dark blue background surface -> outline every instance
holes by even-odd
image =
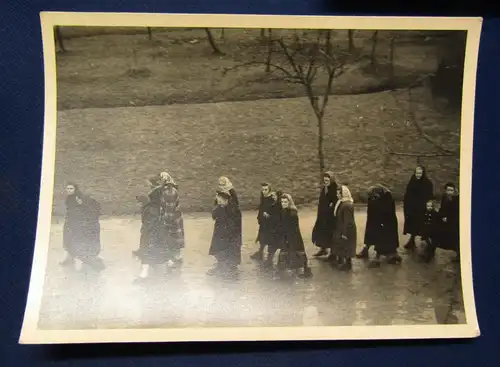
[[[455,1],[442,9],[433,9],[437,5],[418,2],[413,7],[417,10],[390,7],[386,2],[373,2],[367,5],[355,1],[287,0],[184,0],[180,1],[128,0],[21,0],[17,1],[3,0],[0,4],[0,229],[0,365],[5,366],[147,366],[192,366],[196,365],[259,366],[375,365],[398,366],[496,365],[498,361],[500,313],[499,280],[500,245],[497,235],[499,216],[498,162],[500,150],[500,18],[494,18],[477,1],[467,6]],[[476,98],[473,189],[472,234],[474,281],[477,307],[482,336],[472,341],[347,342],[295,343],[232,343],[129,345],[24,346],[17,344],[22,321],[31,267],[38,201],[42,146],[44,95],[42,51],[39,11],[187,12],[325,15],[330,14],[358,15],[363,14],[384,15],[390,8],[393,14],[481,15],[485,17],[481,41]]]

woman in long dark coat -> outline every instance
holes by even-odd
[[[379,256],[387,256],[389,264],[396,264],[401,262],[401,257],[396,253],[399,246],[398,222],[396,213],[395,202],[389,189],[381,185],[377,185],[370,188],[368,194],[368,200],[367,217],[364,241],[365,246],[361,252],[361,258],[367,258],[370,246],[374,246],[378,257],[369,266],[376,267],[380,266]]]
[[[150,266],[158,263],[158,250],[161,246],[160,232],[161,228],[160,221],[160,205],[154,205],[155,203],[151,201],[149,196],[144,195],[135,197],[141,205],[141,218],[140,245],[139,250],[134,251],[134,255],[138,257],[141,261],[141,271],[139,275],[139,280],[146,279],[149,275]]]
[[[99,220],[100,214],[100,205],[97,201],[82,193],[76,184],[72,183],[66,185],[67,198],[65,202],[66,206],[66,214],[63,232],[63,246],[67,253],[67,257],[62,263],[62,265],[74,265],[76,258],[84,264],[88,265],[99,271],[104,269],[104,265],[99,256],[101,250],[100,231],[100,224]]]
[[[265,247],[270,245],[274,239],[274,235],[275,219],[272,213],[276,203],[273,197],[270,185],[266,183],[261,183],[261,190],[260,203],[257,216],[257,220],[259,227],[257,237],[255,243],[260,247],[255,253],[250,256],[251,259],[261,261],[263,260]]]
[[[405,218],[403,235],[410,234],[409,240],[405,246],[406,249],[412,250],[416,248],[415,237],[421,235],[426,205],[426,201],[433,199],[433,185],[430,179],[428,177],[425,167],[418,165],[407,186],[404,197],[404,218]]]
[[[280,250],[278,262],[278,267],[281,271],[289,269],[296,271],[298,276],[306,278],[312,276],[311,268],[309,267],[303,239],[300,229],[298,211],[290,194],[282,194],[280,198],[281,206],[281,213],[279,225],[279,248]],[[301,274],[299,271],[302,269]]]
[[[455,251],[457,255],[455,261],[460,261],[460,235],[459,212],[459,196],[455,186],[452,182],[445,185],[445,192],[442,197],[440,207],[438,214],[437,235],[437,240],[434,246],[434,249],[430,248],[432,257],[436,247],[442,249]]]
[[[323,187],[320,194],[317,211],[317,218],[312,233],[312,242],[321,249],[314,255],[315,257],[326,256],[332,244],[333,234],[335,226],[335,217],[333,212],[337,199],[337,184],[332,172],[326,172],[323,176]]]
[[[279,249],[279,228],[281,217],[281,211],[282,209],[280,200],[282,193],[279,191],[272,191],[270,196],[272,199],[272,204],[269,210],[270,217],[268,218],[270,230],[268,234],[269,236],[268,241],[269,243],[267,247],[267,257],[264,263],[264,268],[272,268],[274,265],[274,257],[276,253]]]
[[[331,254],[336,257],[338,265],[341,270],[352,270],[352,258],[356,255],[357,235],[357,229],[354,214],[354,203],[352,196],[348,187],[344,185],[340,185],[337,191],[338,200],[334,209],[334,214],[336,218],[336,227],[333,236]]]
[[[217,204],[213,209],[212,213],[212,217],[214,221],[214,230],[209,251],[209,255],[214,256],[217,262],[215,267],[208,272],[209,275],[223,274],[224,275],[234,275],[241,262],[241,249],[242,241],[241,226],[242,218],[241,213],[238,207],[231,199],[231,194],[223,191],[218,191],[216,196]]]
[[[252,255],[253,259],[263,260],[263,252],[266,245],[267,247],[267,256],[264,262],[264,267],[269,268],[273,266],[273,259],[277,249],[277,230],[280,218],[280,205],[278,201],[279,200],[276,192],[270,191],[268,194],[263,192],[261,198],[261,204],[259,208],[258,218],[259,228],[256,240],[255,242],[259,244],[259,251]],[[263,186],[263,191],[267,188],[270,189],[269,185]]]

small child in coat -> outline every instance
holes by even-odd
[[[422,241],[426,243],[426,247],[421,257],[423,261],[427,262],[431,261],[434,257],[437,246],[437,227],[439,218],[439,214],[435,207],[435,204],[433,200],[429,200],[426,204],[426,210],[424,216],[424,221],[422,233]]]

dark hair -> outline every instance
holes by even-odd
[[[269,183],[265,182],[262,182],[261,185],[263,187],[267,186],[270,187]]]
[[[449,182],[445,184],[444,188],[447,189],[449,187],[454,188],[452,189],[456,189],[456,187],[454,183],[450,182]]]

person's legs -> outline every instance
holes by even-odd
[[[408,250],[414,250],[416,248],[416,244],[415,241],[416,235],[414,234],[410,234],[410,237],[408,241],[405,245],[404,248]]]
[[[363,259],[367,259],[369,256],[369,250],[370,246],[368,245],[364,245],[361,251],[357,254],[356,255],[357,258]]]
[[[273,267],[273,262],[275,254],[277,250],[275,246],[271,245],[268,245],[267,252],[267,257],[265,261],[264,265],[266,268],[270,268]]]
[[[260,243],[259,245],[259,249],[249,257],[253,260],[263,261],[264,254],[265,244]]]
[[[422,255],[422,259],[424,262],[428,262],[432,261],[435,257],[435,255],[437,247],[435,241],[432,240],[434,239],[429,238],[425,238],[424,241],[426,242],[426,246]]]

